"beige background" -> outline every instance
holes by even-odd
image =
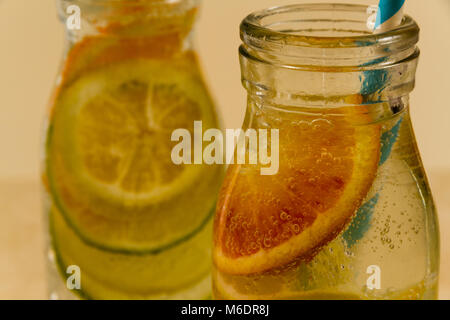
[[[44,118],[45,108],[56,74],[63,48],[64,33],[62,25],[56,19],[55,0],[0,0],[0,40],[2,44],[0,52],[0,211],[0,298],[44,298],[42,239],[42,228],[39,214],[38,175],[38,162],[42,123]],[[412,96],[412,116],[419,145],[431,182],[440,213],[443,243],[443,281],[441,297],[450,298],[450,259],[448,245],[450,238],[446,235],[450,230],[450,201],[447,195],[450,190],[450,106],[447,99],[450,88],[450,0],[407,0],[407,12],[417,20],[422,29],[420,45],[422,52],[417,78],[417,86]],[[245,93],[240,84],[240,75],[236,49],[240,43],[238,29],[240,21],[249,12],[271,6],[303,2],[332,2],[328,1],[274,0],[204,0],[201,18],[197,27],[197,43],[207,78],[227,127],[240,127],[245,107]],[[377,0],[347,1],[341,0],[337,2],[376,4]]]
[[[0,110],[0,143],[2,150],[0,161],[0,177],[25,177],[36,175],[38,171],[38,163],[36,159],[39,149],[40,134],[45,106],[55,77],[62,53],[64,35],[63,28],[56,18],[55,0],[3,0],[0,4],[0,38],[3,45],[0,51],[0,90],[2,104]],[[422,29],[420,45],[422,52],[417,78],[417,86],[412,96],[412,114],[419,145],[427,168],[443,168],[450,167],[450,142],[445,138],[450,137],[450,109],[448,100],[444,99],[450,87],[450,78],[448,74],[450,65],[450,0],[407,0],[407,12],[417,20]],[[239,23],[245,15],[254,10],[271,6],[303,2],[309,2],[298,0],[205,0],[197,32],[197,44],[211,88],[228,127],[240,127],[245,105],[245,93],[240,84],[240,77],[237,53],[237,48],[240,42],[238,30]],[[347,1],[339,0],[343,2],[374,4],[377,0],[365,0]]]

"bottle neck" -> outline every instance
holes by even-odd
[[[419,30],[417,24],[407,15],[397,29],[375,35],[367,29],[366,24],[368,17],[365,6],[347,5],[313,4],[315,5],[298,5],[274,8],[249,15],[241,25],[241,36],[243,43],[240,50],[243,83],[252,99],[265,99],[279,105],[302,105],[317,106],[345,104],[349,96],[360,95],[363,103],[379,103],[406,96],[413,88],[419,50],[416,46]]]
[[[132,0],[128,1],[122,0],[59,0],[58,5],[60,19],[65,25],[69,41],[75,42],[85,37],[124,38],[130,39],[135,38],[142,40],[146,38],[150,39],[164,36],[175,37],[182,41],[187,41],[193,29],[198,10],[199,0]]]

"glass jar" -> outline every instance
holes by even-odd
[[[199,3],[194,0],[143,0],[127,1],[59,0],[59,14],[67,29],[67,48],[49,111],[44,150],[43,177],[46,193],[45,210],[49,223],[48,244],[50,298],[127,299],[201,299],[210,297],[211,246],[212,216],[223,170],[220,165],[180,164],[173,161],[172,150],[178,142],[173,140],[173,131],[184,127],[190,135],[194,130],[194,121],[202,121],[203,128],[217,128],[218,122],[213,102],[206,87],[192,42],[193,27]]]
[[[213,260],[213,297],[220,299],[436,299],[439,262],[439,237],[437,217],[430,190],[416,144],[409,114],[409,94],[413,88],[419,52],[417,45],[419,28],[411,17],[405,16],[400,26],[388,32],[373,34],[365,27],[368,16],[365,6],[334,4],[312,4],[273,8],[249,15],[241,25],[241,39],[240,56],[243,84],[249,94],[244,129],[279,129],[279,171],[273,175],[260,175],[260,165],[244,164],[230,166],[219,197],[214,228]]]

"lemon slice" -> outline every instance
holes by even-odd
[[[205,221],[214,202],[214,190],[219,187],[220,167],[203,165],[175,165],[171,158],[171,150],[178,142],[171,142],[171,134],[175,129],[184,128],[193,133],[194,120],[201,120],[205,129],[218,126],[210,98],[199,75],[190,68],[160,60],[134,59],[82,75],[71,85],[61,90],[56,100],[48,133],[47,170],[51,190],[55,203],[73,228],[87,243],[112,250],[154,252],[176,244],[194,234]]]

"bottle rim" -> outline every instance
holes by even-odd
[[[71,0],[61,0],[61,1],[82,3],[100,5],[122,5],[126,6],[139,5],[159,5],[176,4],[180,4],[183,2],[198,3],[202,0],[125,0]]]
[[[366,27],[368,17],[367,6],[350,4],[298,4],[274,7],[252,13],[243,20],[240,27],[240,35],[247,52],[251,51],[257,55],[263,52],[265,61],[269,56],[275,57],[306,58],[318,57],[322,60],[346,60],[346,65],[351,65],[350,60],[360,57],[367,62],[414,49],[419,39],[419,28],[416,22],[409,16],[405,15],[400,25],[392,30],[375,34]],[[350,25],[352,29],[348,29]]]
[[[196,12],[200,6],[201,0],[57,0],[57,10],[59,18],[64,24],[73,13],[73,6],[78,7],[80,18],[82,21],[82,28],[67,30],[70,39],[78,40],[86,35],[93,36],[122,36],[127,35],[126,30],[127,26],[134,28],[135,36],[138,37],[147,35],[149,31],[159,30],[162,34],[165,31],[173,31],[178,28],[188,30],[187,25],[191,28],[196,17]],[[135,27],[140,25],[142,26],[141,31]],[[116,30],[108,29],[109,26],[113,26]],[[120,27],[123,31],[120,35]],[[108,30],[106,33],[100,30]]]
[[[165,8],[169,8],[173,11],[185,11],[199,6],[202,0],[58,0],[60,7],[64,8],[74,4],[88,10],[93,9],[98,9],[100,10],[114,8],[122,8],[125,10],[130,10],[130,13],[145,13],[150,14],[150,11],[155,10],[164,10]],[[145,9],[149,9],[147,13]]]

